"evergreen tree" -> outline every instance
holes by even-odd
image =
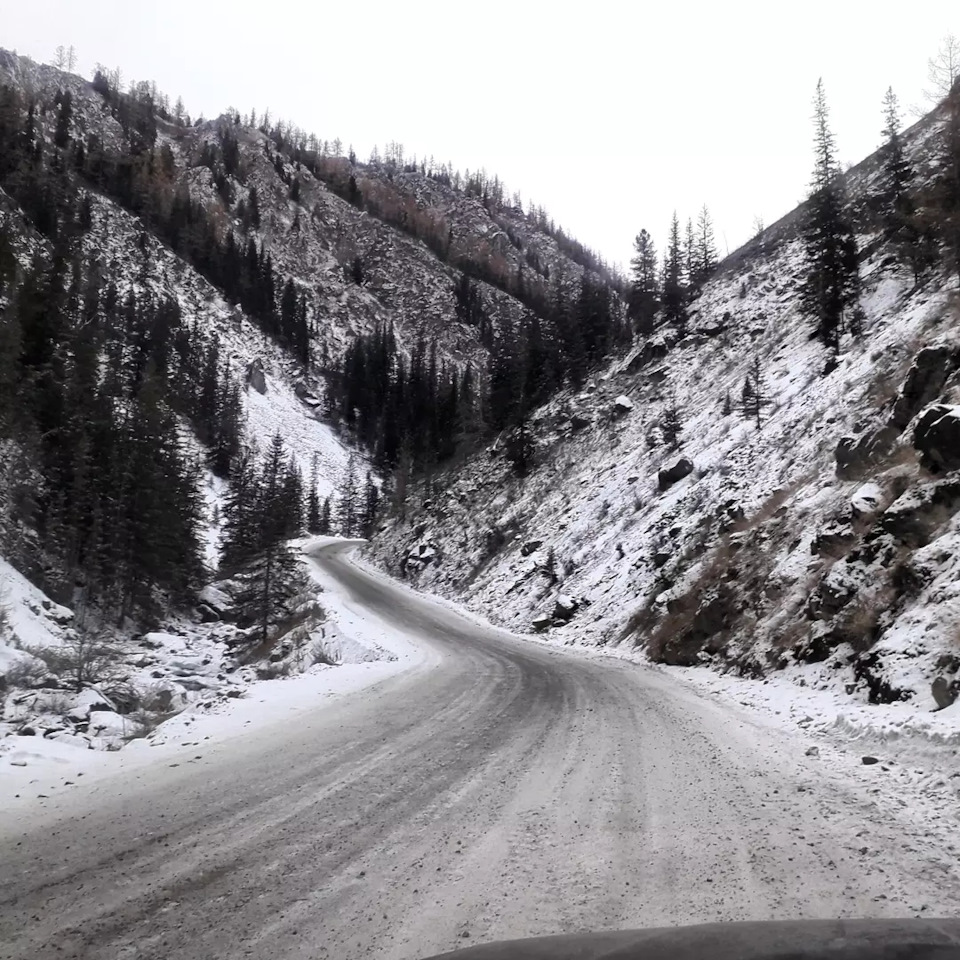
[[[755,356],[744,382],[741,397],[741,411],[744,419],[754,419],[759,430],[762,424],[762,411],[770,402],[767,396],[762,374],[762,370],[759,357]]]
[[[695,287],[700,287],[716,269],[717,263],[717,255],[712,222],[708,208],[704,204],[698,216],[696,235],[696,250],[693,283]]]
[[[533,439],[531,435],[525,405],[522,405],[517,424],[507,438],[505,451],[507,459],[510,463],[516,476],[522,479],[526,477],[530,471],[535,450]]]
[[[58,91],[56,99],[58,109],[54,139],[55,146],[61,150],[66,148],[70,140],[70,128],[73,111],[73,97],[71,91]]]
[[[655,315],[659,306],[659,286],[657,274],[657,259],[654,243],[649,233],[644,228],[634,239],[634,256],[631,260],[631,282],[628,295],[628,314],[639,334],[645,337],[653,332]]]
[[[362,208],[363,202],[362,193],[358,185],[355,175],[351,174],[349,178],[347,197],[349,203],[358,208]]]
[[[358,521],[360,517],[360,509],[356,457],[352,452],[348,458],[347,467],[340,493],[340,522],[341,532],[344,537],[354,537],[358,531]]]
[[[261,223],[261,217],[259,205],[259,198],[256,186],[251,186],[248,198],[248,210],[250,226],[255,230],[259,230]]]
[[[692,218],[688,218],[686,225],[683,244],[683,256],[682,279],[685,295],[689,299],[697,285],[698,258],[697,260],[698,245]]]
[[[315,453],[312,463],[311,470],[310,485],[307,502],[307,529],[310,534],[316,535],[321,534],[321,508],[318,490],[318,458]]]
[[[284,460],[283,441],[279,434],[274,436],[253,487],[253,528],[251,535],[254,551],[247,564],[243,578],[244,588],[238,602],[243,616],[256,625],[260,642],[267,643],[271,637],[271,632],[286,615],[286,603],[295,588],[299,566],[286,541],[299,532],[300,510],[298,475]]]
[[[362,257],[356,255],[352,261],[350,269],[350,279],[358,286],[363,286],[365,279],[365,274]]]
[[[905,155],[900,134],[900,117],[898,100],[892,88],[888,88],[884,98],[884,130],[883,167],[884,183],[881,195],[887,216],[894,222],[890,224],[895,232],[898,225],[895,219],[904,200],[908,197],[913,178],[913,171]]]
[[[261,543],[259,491],[253,454],[247,448],[241,450],[231,463],[229,478],[229,489],[223,512],[223,545],[221,567],[228,572],[237,568],[257,554]]]
[[[380,498],[380,492],[371,472],[367,471],[364,488],[362,514],[360,522],[361,534],[365,539],[372,536],[376,522]]]
[[[683,254],[681,245],[679,219],[674,211],[669,234],[667,250],[664,262],[662,288],[662,303],[664,320],[674,326],[681,336],[685,335],[687,321],[683,283]]]
[[[835,154],[834,139],[829,127],[826,99],[821,79],[818,83],[815,101],[815,164],[811,195],[808,202],[804,234],[805,256],[805,272],[800,291],[801,308],[815,323],[816,336],[834,353],[838,352],[844,312],[856,302],[859,288],[858,256],[856,242],[847,212],[843,185]]]
[[[497,339],[490,360],[489,390],[487,406],[490,424],[496,432],[504,429],[519,410],[523,398],[524,386],[523,380],[525,369],[516,336],[512,330],[505,329]]]
[[[661,426],[664,442],[672,449],[678,449],[681,444],[681,436],[683,428],[682,420],[679,409],[675,402],[671,402],[664,410]]]
[[[884,101],[883,181],[879,197],[881,219],[886,237],[893,245],[900,257],[910,263],[916,283],[934,259],[933,242],[930,229],[921,218],[913,192],[914,171],[904,152],[900,131],[900,118],[898,100],[892,89],[888,88]]]
[[[599,363],[607,354],[613,340],[613,321],[611,309],[609,287],[601,283],[584,270],[581,279],[580,294],[577,307],[579,325],[588,363],[592,365]]]

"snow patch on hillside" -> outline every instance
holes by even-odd
[[[196,687],[197,696],[150,732],[130,738],[137,731],[135,721],[109,710],[100,692],[92,686],[70,699],[87,711],[93,725],[100,724],[99,734],[81,737],[56,733],[0,736],[0,807],[41,803],[79,784],[84,785],[144,763],[177,763],[193,761],[198,750],[280,723],[289,724],[299,713],[329,707],[345,696],[355,694],[428,660],[435,655],[421,649],[411,637],[357,607],[346,592],[308,558],[317,547],[344,542],[336,538],[315,538],[301,542],[310,573],[320,590],[326,614],[319,638],[328,654],[337,655],[337,665],[315,664],[298,675],[259,681],[252,670],[242,669],[230,675],[229,686],[221,683],[224,649],[211,640],[204,642],[199,634],[154,633],[144,636],[154,656],[153,672],[158,665]],[[11,597],[23,595],[26,614],[18,604],[10,604],[19,622],[29,624],[34,641],[45,644],[53,639],[48,625],[31,618],[30,605],[41,606],[45,598],[28,584],[11,576],[16,589],[8,592]],[[0,658],[19,655],[7,645],[0,644]],[[130,674],[131,684],[149,679],[149,672]],[[14,714],[19,707],[7,704]]]

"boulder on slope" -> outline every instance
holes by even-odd
[[[913,444],[920,454],[922,464],[933,472],[949,471],[960,468],[960,406],[936,404],[927,408],[922,412],[914,429]]]
[[[263,364],[261,359],[257,358],[250,363],[247,368],[246,377],[247,385],[251,387],[261,394],[265,394],[267,389]]]
[[[692,473],[695,465],[688,458],[681,458],[671,467],[660,470],[658,474],[659,490],[664,491],[680,480]]]

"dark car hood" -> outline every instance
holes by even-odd
[[[725,923],[539,938],[484,944],[425,960],[448,958],[459,960],[960,960],[960,919],[911,919],[907,920],[819,920]]]

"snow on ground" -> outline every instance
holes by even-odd
[[[63,634],[62,627],[73,619],[72,611],[52,601],[6,561],[0,557],[0,617],[4,617],[5,623],[0,622],[0,676],[4,675],[12,664],[32,659],[20,647],[43,647],[60,644]]]
[[[278,433],[282,436],[285,447],[296,459],[305,480],[309,480],[314,459],[318,466],[318,494],[321,500],[334,494],[346,475],[349,452],[330,426],[316,419],[316,414],[308,411],[307,405],[296,396],[288,375],[284,374],[279,358],[266,372],[266,393],[262,395],[252,388],[246,393],[246,408],[248,435],[257,439],[262,449],[266,449],[272,436]]]
[[[290,722],[299,713],[335,704],[342,697],[353,694],[427,661],[434,655],[418,647],[411,637],[357,607],[345,592],[317,566],[310,564],[312,574],[321,588],[327,619],[323,626],[329,640],[328,649],[339,650],[345,662],[336,665],[316,664],[297,676],[232,684],[226,693],[220,684],[212,687],[182,711],[144,737],[133,739],[122,749],[110,751],[89,749],[76,743],[36,736],[9,736],[0,740],[0,807],[46,800],[81,782],[85,784],[143,764],[164,762],[174,765],[192,760],[200,748],[244,736],[248,731]],[[179,636],[156,633],[147,636],[169,663],[183,667],[198,683],[215,676],[219,665],[214,661],[204,664],[211,651],[199,651]],[[303,542],[304,553],[330,543],[343,543],[337,538],[316,538]]]
[[[204,563],[208,570],[213,571],[218,570],[221,553],[222,514],[229,488],[227,482],[222,478],[218,477],[207,468],[203,473],[202,494],[206,522],[202,525],[201,530]]]

